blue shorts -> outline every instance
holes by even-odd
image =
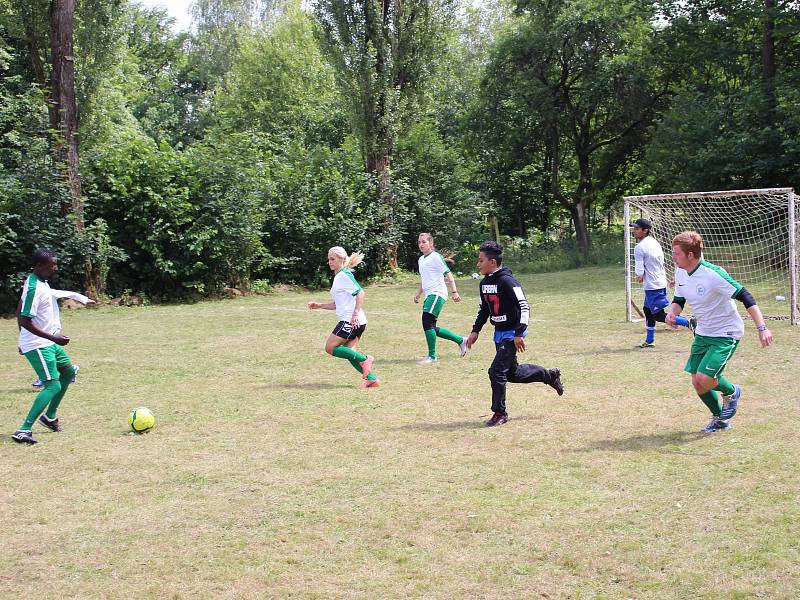
[[[493,339],[495,343],[500,343],[505,340],[512,340],[516,337],[514,330],[507,330],[501,331],[495,330]],[[526,328],[521,337],[527,337],[528,333]]]
[[[670,301],[667,296],[666,288],[654,290],[645,290],[645,295],[644,306],[648,308],[651,313],[657,313],[670,305]]]

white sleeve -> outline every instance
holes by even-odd
[[[635,246],[634,250],[635,264],[635,274],[640,277],[644,276],[645,271],[644,264],[644,251],[641,246],[641,242]]]
[[[61,290],[51,289],[51,295],[58,299],[69,298],[77,301],[85,305],[90,299],[88,297],[77,292]]]

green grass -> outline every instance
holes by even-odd
[[[361,347],[378,358],[376,368],[385,385],[377,390],[357,390],[358,375],[346,362],[324,354],[323,342],[337,320],[332,312],[304,310],[308,299],[327,299],[327,293],[282,292],[275,295],[187,305],[68,312],[63,316],[69,354],[83,369],[59,411],[66,431],[53,435],[37,425],[38,446],[19,447],[9,437],[31,404],[33,371],[16,352],[16,323],[0,320],[0,339],[5,340],[0,377],[0,522],[0,597],[28,595],[47,598],[520,598],[796,598],[800,593],[800,452],[797,383],[800,329],[774,322],[775,347],[759,349],[752,323],[727,375],[745,389],[733,430],[706,436],[697,433],[708,415],[682,370],[691,334],[659,329],[656,350],[633,350],[643,335],[643,324],[625,324],[622,271],[596,268],[523,277],[534,313],[527,360],[563,369],[567,392],[561,399],[546,385],[509,386],[510,423],[494,430],[481,427],[489,412],[488,366],[494,351],[488,329],[468,356],[459,360],[456,345],[442,342],[440,364],[422,368],[414,363],[425,351],[414,284],[367,288],[368,329]],[[464,302],[447,304],[439,322],[457,331],[468,332],[477,305],[476,281],[459,281]],[[127,434],[127,412],[140,404],[154,409],[158,424],[148,435]]]

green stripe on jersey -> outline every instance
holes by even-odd
[[[705,260],[701,260],[701,264],[714,272],[724,279],[729,283],[736,288],[732,296],[733,297],[741,290],[743,286],[729,275],[726,270],[719,266],[709,262]]]
[[[442,263],[442,266],[443,264],[445,270],[444,273],[449,273],[450,271],[448,266],[446,262],[442,256],[437,252],[435,252],[436,255]]]
[[[25,284],[27,287],[21,309],[20,315],[30,318],[35,317],[30,313],[35,296],[38,281],[38,277],[34,273],[30,273]]]
[[[357,286],[357,290],[352,293],[352,296],[356,296],[360,292],[364,290],[357,281],[351,271],[347,268],[342,268],[342,272],[346,274],[352,282],[353,284]]]

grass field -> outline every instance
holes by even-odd
[[[39,445],[21,448],[9,439],[33,401],[33,371],[16,352],[16,323],[0,320],[0,420],[3,429],[0,444],[0,597],[81,598],[635,598],[800,598],[800,424],[797,377],[800,370],[800,328],[773,322],[776,345],[761,350],[752,323],[727,375],[745,390],[732,431],[699,435],[709,416],[682,370],[692,334],[659,329],[655,350],[634,350],[643,335],[643,324],[624,324],[624,293],[620,269],[588,269],[522,277],[534,311],[527,360],[562,369],[567,390],[562,398],[542,384],[509,386],[509,424],[491,430],[481,426],[490,413],[487,368],[494,351],[489,329],[462,360],[454,343],[440,342],[441,363],[424,368],[414,362],[425,354],[414,284],[367,288],[368,329],[361,348],[377,357],[376,369],[385,385],[373,391],[354,388],[360,378],[347,362],[327,356],[321,348],[336,319],[332,312],[305,310],[308,299],[327,300],[327,292],[293,292],[192,305],[83,310],[63,315],[69,355],[83,368],[59,411],[65,431],[57,435],[35,426]],[[477,306],[476,281],[459,281],[465,301],[447,304],[439,323],[467,333]],[[127,434],[127,411],[142,404],[156,412],[157,428],[141,437]]]

